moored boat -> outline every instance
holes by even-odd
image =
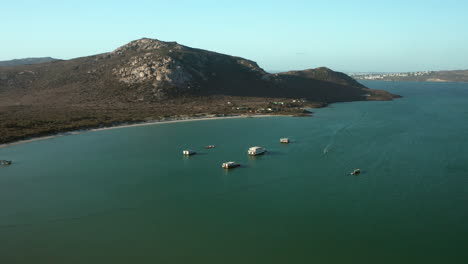
[[[192,155],[196,154],[196,152],[192,150],[183,150],[183,155],[189,156]]]
[[[258,155],[264,154],[266,151],[266,149],[262,147],[256,146],[252,147],[248,149],[248,154],[253,156]]]
[[[231,162],[226,162],[222,164],[222,168],[227,169],[238,167],[241,165],[233,161],[229,161]]]
[[[215,145],[209,145],[205,146],[206,149],[210,149],[215,148]]]
[[[280,143],[290,143],[290,142],[289,138],[280,138]]]

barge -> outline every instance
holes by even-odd
[[[248,149],[248,154],[252,156],[264,154],[266,151],[266,149],[262,147],[256,146],[252,147]]]

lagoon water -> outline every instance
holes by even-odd
[[[327,108],[315,109],[313,118],[272,117],[218,120],[165,124],[92,132],[39,141],[0,149],[0,159],[12,159],[15,165],[0,168],[0,263],[362,263],[467,263],[468,254],[468,84],[442,83],[365,82],[369,87],[389,90],[405,97],[391,102],[358,102],[334,104]],[[251,158],[246,155],[247,148],[256,145],[265,146],[269,151],[266,155]],[[240,162],[243,166],[228,172],[220,168],[221,163],[230,160]],[[185,158],[180,153],[186,148],[198,150],[200,154]],[[279,143],[279,137],[290,137],[293,143],[286,145]],[[364,172],[358,176],[348,175],[356,167]],[[216,149],[203,149],[208,144],[216,145]]]

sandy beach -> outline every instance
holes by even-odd
[[[29,139],[22,140],[4,144],[0,144],[0,148],[5,148],[21,144],[27,143],[59,137],[64,136],[77,134],[96,131],[101,131],[105,130],[125,128],[130,127],[147,126],[152,125],[172,123],[185,122],[199,121],[210,120],[229,119],[240,118],[249,118],[268,117],[279,116],[277,115],[237,115],[233,116],[213,116],[199,117],[189,118],[191,117],[183,118],[175,118],[164,120],[155,120],[132,124],[121,124],[113,126],[98,128],[89,129],[85,129],[74,131],[66,132],[53,135],[38,137],[33,137]]]

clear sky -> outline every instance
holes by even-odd
[[[223,1],[201,0],[192,1],[176,0],[151,1],[143,0],[126,1],[90,0],[71,1],[61,0],[14,1],[0,0],[0,60],[29,57],[50,56],[65,59],[96,54],[110,51],[132,40],[147,37],[168,41],[176,41],[185,45],[243,57],[257,61],[266,70],[275,71],[311,68],[323,66],[346,72],[415,71],[419,70],[468,69],[468,0],[395,0],[391,1],[349,0],[270,1],[240,0]]]

